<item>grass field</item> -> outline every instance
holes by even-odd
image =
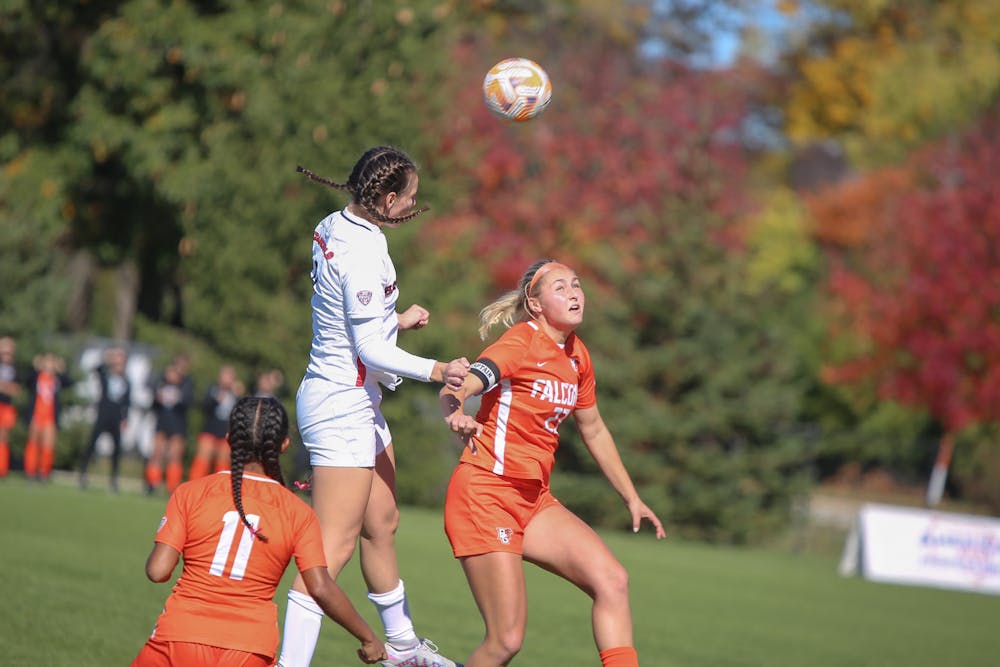
[[[876,584],[837,577],[835,556],[723,548],[669,541],[657,543],[648,535],[608,533],[605,539],[630,571],[636,641],[643,667],[864,666],[1000,665],[1000,641],[997,637],[1000,597]],[[29,484],[14,475],[0,482],[0,633],[0,665],[59,667],[127,665],[144,642],[171,587],[147,582],[142,566],[166,499],[132,494],[109,496],[102,488],[84,492],[70,486]],[[419,632],[433,638],[448,656],[462,660],[482,637],[481,622],[458,565],[451,557],[438,512],[405,508],[398,540],[403,572]],[[527,567],[530,602],[528,637],[514,664],[523,667],[599,666],[589,631],[589,598],[552,575]],[[357,664],[354,640],[331,621],[326,621],[313,664],[319,666]],[[377,622],[354,563],[341,575],[340,582],[372,625]],[[283,617],[284,597],[291,571],[276,597]]]

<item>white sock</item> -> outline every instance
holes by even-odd
[[[415,647],[419,642],[415,633],[403,583],[400,579],[398,586],[394,590],[381,594],[369,593],[368,597],[375,606],[381,618],[385,631],[387,640],[394,648],[403,650]]]
[[[289,589],[280,657],[278,663],[279,667],[309,667],[317,643],[324,612],[312,598],[306,594]]]

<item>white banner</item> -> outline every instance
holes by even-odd
[[[867,504],[860,510],[856,524],[848,538],[840,568],[841,574],[846,576],[860,571],[865,578],[875,581],[956,589],[1000,595],[1000,520],[984,517],[877,504]]]

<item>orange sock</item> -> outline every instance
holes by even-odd
[[[161,467],[155,463],[147,463],[145,470],[145,478],[147,483],[150,487],[155,488],[159,486],[162,480],[163,474]]]
[[[600,656],[603,667],[638,667],[638,660],[637,653],[634,647],[630,646],[623,646],[607,649],[600,651]]]
[[[207,475],[210,467],[210,463],[208,459],[197,455],[192,462],[189,471],[189,480],[195,480]]]
[[[46,479],[49,477],[54,465],[54,447],[42,447],[40,450],[40,460],[39,471],[41,479]]]
[[[25,447],[24,454],[24,472],[29,477],[35,477],[38,470],[38,458],[39,454],[38,449],[38,445],[33,441],[28,441]]]
[[[8,442],[0,442],[0,477],[5,477],[9,471],[9,465],[10,455]]]
[[[167,467],[166,474],[166,487],[168,492],[172,493],[182,481],[183,475],[183,465],[179,462],[170,462]]]

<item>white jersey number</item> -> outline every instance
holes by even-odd
[[[544,423],[544,428],[550,432],[558,435],[558,429],[562,422],[571,414],[571,410],[566,408],[555,407],[552,415],[547,418]]]
[[[244,576],[252,548],[255,541],[253,533],[244,525],[237,511],[227,511],[222,518],[223,527],[210,569],[210,574],[216,576],[222,576],[231,551],[236,532],[238,526],[244,526],[236,555],[228,578],[236,580],[242,580]],[[260,515],[247,514],[246,518],[255,530],[259,527]]]

